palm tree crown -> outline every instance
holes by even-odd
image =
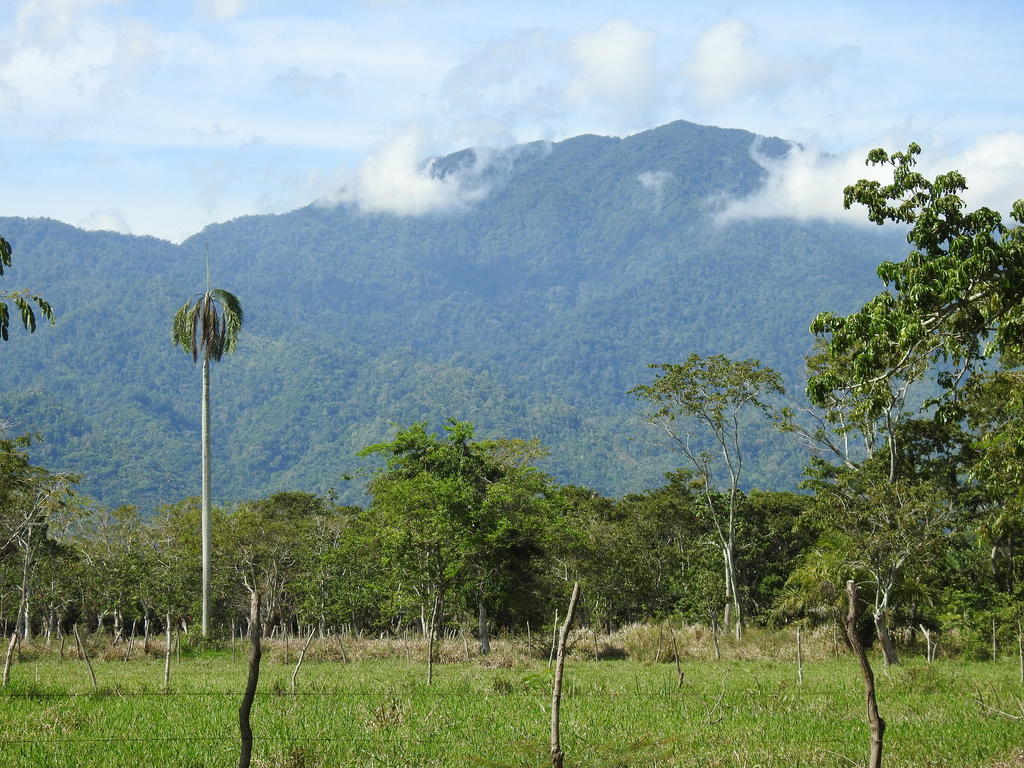
[[[244,312],[238,299],[232,293],[219,289],[211,289],[188,301],[175,313],[172,324],[171,337],[173,343],[192,355],[194,363],[202,356],[205,361],[220,361],[223,355],[234,351],[244,318]]]

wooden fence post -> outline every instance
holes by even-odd
[[[2,684],[5,688],[9,684],[11,664],[15,646],[18,641],[18,635],[17,631],[14,631],[11,636],[5,657],[2,679]]]
[[[84,659],[88,668],[91,678],[94,691],[98,690],[97,682],[92,665],[80,636],[77,624],[74,624],[74,632],[79,651]]]
[[[564,753],[561,748],[560,739],[560,707],[564,665],[564,657],[566,640],[571,627],[580,593],[579,583],[575,582],[573,588],[565,620],[558,638],[554,683],[552,697],[550,747],[553,768],[563,768]]]
[[[250,616],[249,627],[250,649],[249,665],[247,683],[239,709],[239,721],[241,746],[240,751],[239,768],[249,768],[251,761],[253,741],[253,736],[250,720],[251,710],[257,688],[261,656],[260,629],[259,615],[260,611],[260,596],[254,584],[250,590]]]
[[[683,686],[684,678],[684,672],[681,665],[678,649],[675,637],[675,630],[670,628],[673,653],[677,678],[677,687],[681,688]]]
[[[299,669],[300,668],[307,650],[313,638],[315,627],[310,629],[309,634],[300,652],[297,663],[293,671],[291,678],[291,692],[294,696],[296,692],[296,680]]]
[[[428,636],[427,671],[427,684],[432,685],[434,650],[434,639],[436,628],[436,624],[440,602],[440,596],[436,594],[431,615]]]
[[[886,725],[885,721],[878,713],[875,692],[874,676],[865,652],[856,630],[856,625],[859,614],[857,603],[857,588],[854,580],[848,580],[845,585],[848,598],[848,612],[846,618],[846,627],[848,638],[860,665],[865,685],[866,696],[867,718],[871,733],[868,768],[881,768],[884,732]]]

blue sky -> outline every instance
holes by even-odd
[[[471,204],[480,190],[465,191],[454,178],[443,183],[420,173],[422,158],[472,145],[496,148],[534,139],[557,140],[584,132],[625,135],[677,119],[744,129],[801,142],[786,161],[773,164],[763,193],[728,204],[724,217],[786,216],[840,218],[841,186],[864,173],[863,156],[870,146],[901,147],[913,139],[925,146],[925,170],[962,169],[972,185],[972,201],[1002,207],[1024,193],[1024,48],[1018,43],[1024,13],[1016,3],[888,2],[488,2],[389,0],[338,2],[247,0],[0,0],[0,102],[3,106],[0,211],[5,215],[48,216],[81,226],[183,239],[209,223],[251,213],[283,212],[319,199],[411,216]]]

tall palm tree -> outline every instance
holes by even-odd
[[[171,339],[173,343],[192,355],[194,362],[202,358],[202,404],[201,408],[202,474],[202,508],[201,512],[202,548],[202,635],[207,638],[209,631],[210,573],[211,567],[210,473],[209,365],[211,360],[219,361],[224,354],[234,351],[244,316],[240,301],[228,291],[207,288],[205,293],[199,294],[187,302],[175,313],[172,324]]]

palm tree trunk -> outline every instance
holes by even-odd
[[[209,635],[211,562],[210,476],[210,424],[209,401],[209,359],[204,356],[202,374],[201,437],[202,445],[202,489],[201,512],[202,542],[202,604],[201,631],[204,638]]]

